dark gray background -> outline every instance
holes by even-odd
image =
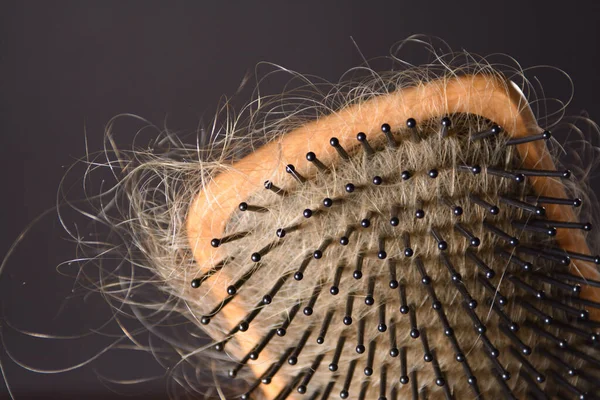
[[[84,153],[84,126],[92,151],[100,148],[104,124],[117,113],[135,113],[161,126],[165,119],[172,130],[194,130],[201,119],[209,120],[222,94],[233,95],[245,74],[259,61],[268,61],[333,80],[362,60],[350,37],[354,38],[367,59],[388,54],[390,45],[417,32],[442,37],[454,48],[484,54],[500,52],[510,54],[526,66],[546,64],[563,68],[573,79],[577,94],[568,111],[575,115],[586,109],[594,120],[600,120],[600,85],[598,39],[600,27],[600,2],[593,0],[568,2],[486,1],[361,1],[243,2],[169,1],[2,1],[0,8],[0,97],[2,194],[0,255],[4,255],[22,228],[55,202],[55,192],[65,166]],[[55,265],[72,256],[73,245],[65,242],[53,216],[42,220],[13,256],[0,280],[3,343],[13,356],[37,368],[63,368],[80,362],[107,344],[105,339],[93,337],[78,341],[30,339],[7,326],[7,322],[19,329],[69,335],[97,325],[105,316],[97,303],[79,298],[65,303],[74,282],[56,273]],[[54,376],[30,373],[11,362],[4,350],[0,357],[16,398],[106,399],[119,397],[101,383],[94,372],[127,379],[162,373],[149,357],[116,351],[81,369]],[[144,398],[165,398],[165,382],[160,380],[136,387],[127,393]],[[0,398],[7,392],[0,383]]]

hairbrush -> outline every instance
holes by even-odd
[[[591,256],[584,234],[592,225],[580,222],[572,210],[581,200],[568,197],[563,181],[570,178],[570,171],[557,169],[545,142],[552,134],[540,127],[520,88],[498,73],[486,72],[438,77],[348,106],[282,134],[209,178],[192,202],[186,221],[188,238],[199,272],[190,281],[190,292],[206,287],[194,309],[219,351],[228,351],[235,364],[228,372],[234,378],[243,368],[253,373],[241,398],[261,397],[272,399],[304,397],[312,399],[343,398],[525,398],[550,398],[562,391],[570,398],[586,398],[598,390],[600,359],[591,317],[597,316],[600,257]]]
[[[205,143],[175,151],[172,136],[156,142],[165,154],[135,154],[118,186],[128,205],[117,204],[127,218],[110,225],[128,228],[126,237],[152,274],[185,322],[189,335],[196,337],[204,332],[212,339],[208,346],[173,345],[181,350],[181,361],[196,370],[212,368],[224,372],[219,385],[229,387],[222,397],[248,399],[347,399],[598,398],[600,374],[600,310],[600,258],[589,248],[592,224],[579,218],[584,193],[574,174],[561,167],[552,148],[550,126],[540,126],[523,84],[484,61],[469,57],[457,68],[437,59],[436,63],[417,67],[399,63],[402,68],[351,80],[325,90],[311,83],[274,99],[260,98],[245,109],[248,120],[233,117]],[[185,386],[191,380],[186,375],[178,380]],[[162,310],[154,301],[149,310]]]

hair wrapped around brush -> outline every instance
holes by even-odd
[[[91,242],[79,241],[80,259],[99,268],[92,285],[118,310],[118,318],[134,317],[158,340],[150,347],[181,389],[173,388],[173,397],[284,398],[330,399],[468,398],[593,398],[599,395],[600,363],[598,327],[600,302],[595,233],[588,217],[596,208],[595,200],[584,184],[594,150],[585,131],[596,133],[596,125],[585,118],[563,118],[564,107],[548,111],[549,100],[535,97],[539,88],[527,80],[527,71],[465,53],[437,52],[423,43],[433,62],[413,66],[399,56],[411,40],[399,44],[382,72],[365,65],[351,70],[335,85],[277,68],[262,79],[283,75],[291,77],[282,95],[263,94],[260,82],[250,102],[236,114],[226,102],[209,128],[188,139],[167,131],[159,132],[147,143],[125,150],[116,145],[116,119],[107,128],[105,152],[84,161],[90,166],[83,180],[89,184],[105,168],[113,175],[99,188],[89,185],[87,214],[106,238]],[[571,148],[560,147],[554,136],[567,133]],[[113,268],[106,264],[118,254],[125,259]],[[569,170],[563,167],[558,156],[569,158]],[[214,380],[215,388],[206,392],[206,382]]]

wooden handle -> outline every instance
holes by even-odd
[[[542,133],[522,92],[512,83],[498,76],[484,75],[469,75],[436,80],[422,85],[404,89],[347,107],[330,115],[322,117],[282,136],[248,155],[214,178],[202,188],[190,206],[187,222],[187,231],[189,242],[201,271],[205,271],[222,258],[219,248],[214,248],[209,244],[212,238],[221,237],[227,222],[238,205],[259,190],[264,190],[263,182],[268,179],[284,185],[295,183],[284,171],[287,164],[293,164],[303,176],[315,176],[315,168],[305,158],[307,151],[314,151],[325,165],[334,165],[339,159],[337,152],[329,144],[330,137],[337,137],[344,148],[350,150],[360,145],[355,138],[357,132],[364,132],[370,137],[381,136],[381,123],[385,122],[393,127],[404,126],[408,118],[413,118],[418,122],[454,113],[465,113],[479,115],[497,123],[512,137],[520,137]],[[555,166],[544,141],[534,141],[516,146],[525,168],[553,170]],[[579,253],[590,254],[582,232],[559,229],[556,238],[562,249]],[[565,188],[558,179],[532,176],[529,180],[539,196],[566,197]],[[600,274],[593,263],[572,260],[570,269],[573,274],[597,281]],[[576,216],[570,207],[548,204],[545,212],[549,219],[576,222]],[[246,313],[232,303],[221,311],[233,327]],[[275,377],[269,386],[261,386],[267,398],[274,398],[286,383]],[[243,354],[234,354],[238,358],[252,349],[260,337],[243,335],[249,339],[239,343]],[[600,302],[599,291],[589,286],[583,286],[581,297]],[[259,377],[269,365],[263,363],[249,365]],[[599,310],[590,310],[590,316],[600,320]],[[229,280],[223,270],[224,275],[217,278],[223,282]]]

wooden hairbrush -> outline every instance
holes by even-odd
[[[598,309],[584,310],[588,302],[599,302],[597,258],[591,255],[582,232],[592,227],[578,222],[572,208],[579,200],[568,198],[561,179],[569,178],[569,171],[558,171],[544,141],[550,134],[539,127],[526,99],[516,86],[498,75],[482,74],[444,78],[400,90],[343,109],[286,133],[236,162],[206,183],[193,201],[187,219],[188,238],[199,270],[190,290],[210,285],[198,311],[218,350],[229,351],[237,365],[229,373],[233,376],[246,367],[255,375],[242,399],[263,393],[265,398],[333,398],[332,389],[337,388],[342,398],[416,398],[421,391],[448,398],[521,398],[526,392],[550,398],[549,388],[557,385],[582,397],[594,381],[573,380],[555,359],[594,366],[586,370],[594,380],[600,365],[597,350],[587,353],[597,338],[585,322],[598,316]],[[491,122],[485,130],[469,134],[452,122],[471,118]],[[283,289],[290,310],[279,316],[267,311]],[[431,146],[444,154],[432,162],[431,157],[419,160],[419,146]],[[263,296],[243,291],[245,282],[259,278]],[[255,238],[255,230],[268,229],[272,233],[267,241]],[[280,325],[295,333],[293,340],[280,338]],[[320,307],[319,298],[334,295],[339,300]],[[344,180],[343,169],[355,169],[356,179]],[[339,225],[322,233],[322,225],[334,219]],[[303,210],[285,203],[298,203],[297,196],[305,201]],[[405,193],[421,185],[414,195]],[[356,368],[365,364],[364,374]],[[210,329],[217,319],[218,329]]]
[[[591,256],[583,234],[592,225],[579,222],[572,208],[580,202],[568,197],[562,180],[570,178],[569,171],[558,170],[544,140],[551,136],[539,126],[521,90],[499,74],[483,73],[438,78],[346,107],[282,134],[208,179],[190,205],[186,223],[188,239],[198,270],[190,283],[189,296],[202,299],[191,305],[219,350],[227,352],[235,363],[228,374],[233,377],[250,370],[241,398],[309,398],[313,399],[342,398],[459,398],[550,398],[562,392],[581,399],[596,392],[600,360],[593,320],[598,318],[598,257]],[[565,366],[572,366],[583,373],[571,376]]]
[[[88,240],[68,231],[78,246],[77,272],[111,303],[119,327],[136,348],[150,349],[157,360],[168,368],[170,397],[265,399],[498,399],[591,399],[600,397],[600,274],[591,224],[579,216],[589,207],[576,164],[572,173],[557,160],[554,135],[562,131],[542,115],[521,71],[498,71],[484,59],[449,55],[421,67],[395,61],[393,68],[376,74],[371,68],[359,69],[350,80],[331,85],[291,81],[282,95],[266,96],[261,89],[239,115],[231,112],[227,103],[209,131],[200,134],[189,144],[176,135],[162,131],[145,146],[137,136],[132,150],[118,149],[112,120],[106,131],[107,146],[98,159],[85,158],[85,203],[75,209],[91,220],[92,237]],[[143,325],[136,330],[121,321],[129,316]],[[96,173],[110,172],[95,186]],[[98,266],[98,277],[89,273],[91,264]]]

